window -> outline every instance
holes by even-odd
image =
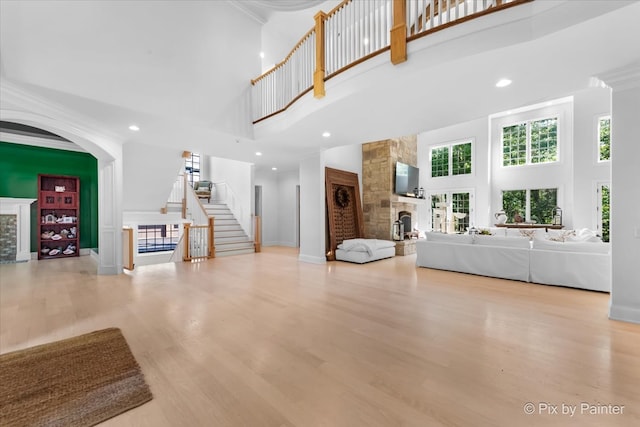
[[[468,174],[472,173],[472,141],[467,141],[460,143],[456,143],[444,146],[431,148],[431,176],[435,177],[459,175]]]
[[[598,119],[598,141],[599,161],[606,161],[610,160],[610,140],[611,124],[611,120],[610,116],[605,116]]]
[[[503,128],[503,166],[522,165],[526,163],[527,157],[526,129],[526,125],[521,124],[519,125],[514,125]]]
[[[473,222],[473,199],[474,195],[472,190],[454,190],[456,191],[435,192],[429,194],[430,206],[430,214],[431,230],[446,233],[464,233]]]
[[[192,187],[194,183],[200,180],[200,155],[197,153],[191,153],[191,155],[185,159],[185,171],[187,175],[187,179],[189,183]]]
[[[610,185],[607,183],[600,183],[597,188],[598,198],[598,203],[597,207],[598,217],[597,229],[601,236],[603,242],[610,242]]]
[[[156,224],[152,225],[138,225],[138,253],[146,253],[168,251],[174,250],[178,242],[180,233],[179,224]]]
[[[452,175],[471,174],[471,163],[472,159],[471,148],[471,142],[467,143],[457,144],[452,146]]]
[[[554,162],[558,161],[558,141],[557,136],[558,118],[546,118],[540,120],[530,121],[523,123],[507,126],[502,128],[503,159],[503,166],[518,166],[528,164],[534,164]]]
[[[431,158],[432,170],[432,177],[448,176],[449,166],[449,146],[434,148],[431,150],[432,160]]]
[[[502,192],[503,209],[507,216],[507,222],[511,223],[515,221],[516,215],[520,215],[525,221],[543,224],[548,224],[552,223],[553,217],[553,210],[557,205],[557,189],[553,188],[551,189],[541,189],[511,190]]]

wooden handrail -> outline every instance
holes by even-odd
[[[393,64],[398,64],[407,60],[407,43],[414,40],[455,25],[495,12],[533,1],[534,0],[515,0],[509,3],[499,0],[485,9],[465,16],[418,33],[418,26],[422,19],[427,14],[431,15],[431,3],[427,4],[425,11],[416,18],[416,22],[410,27],[410,35],[407,35],[407,25],[406,21],[407,7],[406,0],[392,0],[393,10],[392,25],[390,31],[390,44],[355,60],[326,75],[325,62],[325,23],[354,0],[344,0],[327,13],[320,11],[314,16],[315,26],[301,38],[285,59],[257,78],[250,81],[253,85],[275,72],[285,64],[308,37],[315,31],[316,45],[315,59],[316,63],[313,72],[313,82],[314,96],[318,98],[325,96],[324,83],[329,79],[385,51],[390,49],[390,59]],[[461,3],[457,0],[435,0],[434,5],[434,17],[443,14],[453,7],[458,7]],[[261,117],[254,118],[253,124],[255,124],[282,112],[299,99],[311,89],[302,91],[283,107],[269,111]]]
[[[307,38],[315,31],[315,27],[309,30],[296,44],[294,47],[284,59],[272,67],[272,68],[265,72],[260,76],[255,79],[250,80],[252,85],[253,85],[277,70],[277,69],[286,64],[291,57]]]
[[[330,12],[326,13],[326,19],[329,19],[341,9],[353,0],[343,0],[342,2],[333,8]]]
[[[491,6],[484,10],[479,12],[474,12],[474,13],[430,29],[407,37],[407,42],[410,42],[420,38],[459,24],[465,22],[496,12],[500,10],[505,10],[512,7],[533,1],[535,0],[515,0],[510,3],[503,3],[503,1],[498,0],[495,7]],[[434,17],[438,14],[434,12]]]

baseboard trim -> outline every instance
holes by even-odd
[[[640,309],[633,307],[631,307],[611,304],[609,312],[609,319],[616,320],[640,324]]]
[[[315,264],[326,264],[326,259],[325,257],[321,257],[306,255],[300,254],[297,259],[301,262],[303,262]]]

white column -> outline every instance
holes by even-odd
[[[638,141],[640,133],[640,122],[638,115],[640,111],[640,61],[635,64],[603,74],[599,77],[612,88],[611,175],[611,216],[612,286],[609,317],[618,320],[640,323],[640,274],[637,269],[640,262],[640,188],[638,177],[638,161],[640,157],[640,145]]]
[[[98,160],[98,190],[99,194],[98,205],[98,237],[99,241],[98,260],[98,274],[121,274],[123,269],[122,248],[122,163],[121,158],[109,161]]]
[[[318,153],[301,161],[299,170],[300,196],[300,242],[299,261],[320,264],[326,263],[326,219],[324,173],[324,153]]]

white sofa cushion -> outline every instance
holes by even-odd
[[[595,231],[585,228],[581,229],[575,229],[575,235],[569,235],[564,241],[577,242],[602,242],[602,240]]]
[[[377,250],[394,247],[395,249],[395,242],[391,241],[374,239],[349,239],[344,241],[336,247],[348,252],[365,252],[372,256]]]
[[[534,240],[532,248],[535,250],[560,251],[568,252],[587,253],[595,253],[606,254],[610,253],[610,244],[599,242],[572,242],[542,241]]]
[[[491,236],[477,235],[474,240],[474,244],[478,245],[491,246],[504,247],[515,248],[530,249],[530,242],[528,237],[507,237]]]
[[[433,242],[457,243],[458,244],[473,244],[473,236],[466,234],[449,234],[434,232],[426,232],[425,235],[427,240]]]
[[[532,240],[535,238],[546,238],[546,228],[524,228],[520,229],[512,228],[507,228],[506,231],[506,237],[526,237]]]

